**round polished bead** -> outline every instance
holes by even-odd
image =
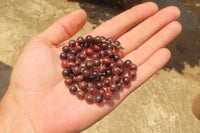
[[[108,66],[112,69],[117,66],[115,62],[111,62],[110,66]]]
[[[106,73],[106,76],[108,76],[112,74],[112,71],[109,69],[107,69],[105,73]]]
[[[116,63],[120,58],[121,57],[117,54],[116,53],[113,57],[113,59]]]
[[[108,49],[113,49],[113,45],[109,44],[107,46]]]
[[[104,50],[107,49],[107,45],[109,44],[105,43],[102,43],[101,48],[102,49]]]
[[[86,55],[91,56],[93,53],[93,49],[89,48],[88,47],[85,51]]]
[[[70,47],[68,46],[63,46],[63,49],[62,47],[63,52],[68,53],[70,51]]]
[[[69,47],[75,47],[76,45],[76,41],[72,40],[70,40],[68,44],[69,44]]]
[[[89,77],[91,73],[88,69],[84,69],[86,70],[83,70],[83,76],[87,78],[88,77]]]
[[[102,64],[105,64],[105,66],[109,66],[111,62],[111,59],[107,58],[109,57],[106,57],[102,58]]]
[[[85,93],[83,90],[78,90],[76,94],[79,99],[84,99]]]
[[[110,86],[110,90],[112,91],[116,91],[117,89],[117,84],[115,83],[111,83]]]
[[[77,41],[78,44],[82,46],[85,42],[84,38],[82,37],[78,37],[76,41]]]
[[[97,90],[95,86],[90,86],[92,87],[88,87],[88,93],[93,94],[94,94],[98,91]]]
[[[85,95],[85,99],[87,103],[92,103],[93,101],[93,95],[89,93],[86,93]]]
[[[136,76],[136,72],[134,70],[130,70],[128,73],[128,76],[132,78],[135,78]]]
[[[121,44],[119,41],[115,41],[114,44],[118,46],[122,45]]]
[[[67,60],[63,60],[61,63],[61,65],[63,68],[67,68],[68,64],[68,61]]]
[[[89,68],[93,67],[94,63],[92,60],[87,60],[85,64],[85,67]]]
[[[75,61],[76,59],[76,58],[73,54],[69,54],[67,58],[68,61]]]
[[[93,53],[95,54],[92,54],[91,58],[94,59],[99,59],[99,54],[97,53]]]
[[[105,73],[106,69],[105,66],[102,65],[98,67],[98,71],[101,73]]]
[[[97,79],[99,77],[99,73],[96,71],[92,71],[89,77],[91,79]]]
[[[75,66],[80,66],[81,62],[80,59],[76,59],[75,64],[77,65]]]
[[[70,54],[72,54],[76,56],[78,52],[76,49],[71,49],[70,52]]]
[[[108,49],[107,51],[106,49],[106,55],[111,58],[112,58],[114,54],[112,50]]]
[[[103,96],[105,94],[105,90],[103,89],[98,89],[98,91],[97,91],[99,94]]]
[[[134,64],[130,64],[129,66],[129,70],[137,70],[137,66]]]
[[[123,67],[124,66],[124,62],[120,59],[119,59],[116,64],[117,64],[118,67]]]
[[[103,96],[99,94],[96,94],[94,98],[94,101],[97,103],[101,103],[103,100]]]
[[[86,55],[82,53],[83,54],[81,54],[77,57],[82,61],[84,61],[86,59]]]
[[[77,91],[77,87],[73,84],[71,85],[70,85],[69,89],[72,94],[75,94]]]
[[[120,75],[120,68],[118,67],[114,67],[112,70],[112,74],[115,74]]]
[[[105,87],[106,86],[110,86],[110,80],[109,79],[105,79],[104,82]]]
[[[130,60],[126,60],[124,63],[125,66],[128,67],[132,64],[132,61]]]
[[[99,81],[99,82],[96,83],[95,86],[97,89],[101,89],[103,87],[103,83]]]
[[[106,91],[103,97],[104,97],[105,100],[110,100],[112,97],[112,92],[108,91]]]
[[[120,82],[117,84],[117,88],[118,90],[122,88],[123,85],[122,82]]]
[[[127,85],[130,83],[130,78],[126,76],[124,77],[123,78],[123,82],[126,86]]]
[[[105,51],[101,50],[99,53],[99,57],[104,57],[105,55]]]
[[[86,40],[85,38],[86,42],[86,43],[90,44],[94,42],[94,38],[90,35],[86,36]]]
[[[78,52],[82,51],[82,47],[80,45],[76,45],[75,49],[78,51],[76,52]]]
[[[65,77],[70,75],[71,71],[69,68],[67,68],[63,70],[62,75]]]
[[[61,53],[60,56],[61,61],[62,60],[67,59],[67,54],[65,53]]]
[[[100,59],[95,59],[94,61],[94,65],[97,66],[99,66],[101,63]]]
[[[72,68],[72,72],[76,75],[81,73],[81,67],[79,66],[75,66]]]
[[[117,74],[113,74],[115,75],[112,75],[111,80],[112,82],[119,83],[120,82],[120,78]]]
[[[66,85],[69,85],[73,83],[73,79],[69,77],[66,77],[64,81]]]
[[[87,89],[88,85],[88,83],[84,81],[83,81],[78,84],[80,85],[78,85],[81,90],[83,90]]]
[[[100,48],[98,45],[93,45],[92,47],[96,53],[97,52],[101,49]]]
[[[94,39],[96,43],[101,43],[101,37],[100,36],[96,36]]]

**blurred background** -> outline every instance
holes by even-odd
[[[172,53],[172,57],[168,64],[143,85],[134,92],[112,112],[107,116],[85,131],[83,133],[138,133],[199,133],[200,131],[200,110],[200,52],[200,0],[151,0],[158,4],[160,9],[170,5],[174,5],[179,7],[182,13],[181,17],[178,21],[183,25],[183,32],[172,42],[168,46]],[[77,36],[86,34],[105,21],[109,19],[132,6],[148,1],[149,0],[66,0],[0,0],[0,83],[0,100],[8,87],[10,75],[13,67],[24,46],[31,37],[41,32],[53,23],[59,18],[77,9],[82,8],[88,13],[88,21],[82,30],[73,37],[76,38]]]

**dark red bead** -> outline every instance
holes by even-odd
[[[116,53],[113,57],[113,59],[116,63],[120,58],[121,57],[117,54]]]
[[[71,85],[70,85],[69,89],[72,94],[75,94],[77,91],[77,87],[73,84]]]
[[[108,69],[107,69],[105,73],[106,73],[106,77],[107,76],[111,75],[112,71]]]
[[[75,64],[77,65],[75,66],[80,66],[81,62],[80,59],[76,59]]]
[[[94,94],[98,91],[97,90],[95,86],[90,86],[92,87],[88,87],[88,93],[93,94]]]
[[[126,86],[127,85],[130,83],[130,78],[126,76],[124,77],[123,78],[123,82]]]
[[[94,42],[94,38],[90,35],[86,36],[86,40],[85,38],[86,42],[86,43],[90,44]]]
[[[120,68],[118,67],[114,67],[112,70],[112,74],[115,74],[120,75]]]
[[[117,84],[117,88],[118,90],[122,88],[123,85],[122,82],[120,82]]]
[[[76,58],[73,54],[69,54],[67,58],[68,61],[75,61],[76,59]]]
[[[101,48],[102,49],[104,50],[107,49],[107,45],[109,44],[105,43],[102,43]]]
[[[61,61],[62,60],[67,59],[67,54],[65,53],[61,53],[60,56]]]
[[[108,91],[106,91],[103,97],[104,97],[105,100],[110,100],[112,97],[112,92]]]
[[[94,51],[98,52],[100,49],[101,48],[97,45],[93,45],[92,47],[94,50]]]
[[[89,93],[86,93],[85,95],[85,99],[87,103],[92,103],[93,101],[93,95]]]
[[[101,73],[105,73],[106,71],[106,67],[102,65],[98,67],[98,71]]]
[[[62,47],[63,52],[68,53],[70,51],[70,47],[68,46],[63,46],[63,49]]]
[[[91,57],[93,59],[99,59],[99,54],[98,53],[94,53]]]
[[[81,67],[79,66],[75,66],[73,67],[72,68],[72,72],[76,75],[81,73]]]
[[[96,94],[94,98],[94,101],[97,103],[101,103],[103,100],[103,96],[99,94]]]
[[[112,91],[116,91],[117,89],[117,84],[115,83],[111,83],[110,86],[110,90]]]
[[[98,93],[103,96],[105,94],[105,90],[103,89],[98,89]]]
[[[109,66],[111,62],[111,59],[107,58],[109,57],[106,57],[102,58],[102,64],[106,64],[104,65]]]
[[[132,61],[130,60],[126,60],[124,63],[125,66],[128,67],[132,64]]]
[[[90,75],[89,76],[90,79],[94,79],[93,80],[98,78],[99,77],[99,73],[96,71],[92,71]]]
[[[106,55],[111,58],[114,56],[112,55],[114,55],[112,50],[108,49],[107,51],[106,49]]]
[[[71,71],[69,68],[67,68],[63,70],[62,75],[65,77],[70,75]]]
[[[84,69],[86,70],[83,70],[83,76],[87,78],[88,77],[89,77],[91,73],[88,69]]]
[[[85,67],[89,68],[93,67],[94,63],[92,60],[87,60],[85,64]]]
[[[103,83],[99,81],[99,82],[96,83],[95,86],[97,89],[101,89],[103,87]]]
[[[95,59],[94,61],[94,65],[97,66],[99,66],[101,63],[100,59]]]
[[[123,67],[124,66],[124,62],[120,59],[119,59],[116,64],[117,64],[118,67]]]
[[[78,90],[76,94],[79,99],[84,99],[85,93],[83,90],[79,90],[79,92]]]
[[[109,44],[107,46],[108,49],[113,49],[113,45]]]
[[[69,85],[73,83],[73,79],[69,77],[66,77],[64,81],[66,85]]]
[[[134,64],[130,64],[129,66],[129,70],[137,70],[137,66]]]
[[[70,40],[68,44],[69,44],[69,47],[75,47],[76,45],[76,41],[72,40]]]
[[[63,68],[67,68],[68,64],[68,61],[67,60],[63,60],[61,63],[61,65]]]
[[[88,85],[88,83],[84,81],[80,82],[78,86],[79,86],[79,88],[83,90],[87,89]]]
[[[78,44],[82,46],[85,42],[84,38],[82,37],[78,37],[76,41],[77,41]]]
[[[105,87],[106,86],[110,86],[110,80],[109,79],[105,79],[104,82]]]
[[[115,74],[111,77],[111,81],[117,83],[121,82],[120,81],[120,77],[116,74]]]
[[[128,73],[128,76],[132,78],[135,78],[136,76],[136,72],[134,70],[130,70]]]
[[[83,54],[81,54],[77,57],[82,61],[84,61],[86,59],[86,55],[82,53]]]
[[[111,37],[110,37],[106,40],[109,41],[111,43],[115,40]]]
[[[80,45],[76,45],[75,49],[78,51],[76,52],[78,52],[82,51],[82,47]]]
[[[70,52],[70,54],[72,54],[76,56],[78,52],[76,49],[71,49]]]
[[[83,75],[77,75],[75,79],[78,83],[79,82],[83,81],[84,77]]]
[[[86,55],[91,56],[93,53],[93,49],[89,48],[88,47],[85,51]]]
[[[94,39],[97,44],[100,43],[101,43],[101,37],[97,36],[96,35],[95,39]]]
[[[105,55],[105,51],[101,50],[99,53],[100,58],[101,57],[104,57]]]

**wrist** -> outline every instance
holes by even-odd
[[[11,95],[7,94],[9,93],[7,92],[3,99],[0,102],[0,132],[7,133],[12,133],[16,132],[25,133],[35,133],[35,131],[30,119],[29,118],[25,112],[20,106],[14,99]]]

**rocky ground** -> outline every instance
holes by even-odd
[[[200,113],[196,113],[200,106],[200,100],[195,102],[194,102],[200,91],[200,38],[200,26],[199,22],[200,18],[200,2],[196,0],[191,1],[187,0],[177,1],[170,3],[163,2],[160,0],[159,4],[161,8],[164,6],[173,4],[179,6],[183,13],[180,20],[183,25],[183,33],[167,47],[172,51],[172,58],[165,68],[161,70],[147,82],[133,93],[112,112],[107,116],[82,133],[119,133],[130,133],[134,132],[141,133],[200,133],[200,121],[193,115],[192,108],[196,115],[200,117]],[[83,8],[88,14],[88,21],[85,26],[76,36],[86,34],[100,24],[123,10],[109,5],[102,2],[90,2],[87,0],[81,0],[81,2],[77,0],[55,0],[1,0],[0,3],[0,80],[0,98],[2,97],[8,87],[10,74],[15,63],[20,53],[24,46],[31,37],[41,32],[58,19],[68,13],[80,8]]]

